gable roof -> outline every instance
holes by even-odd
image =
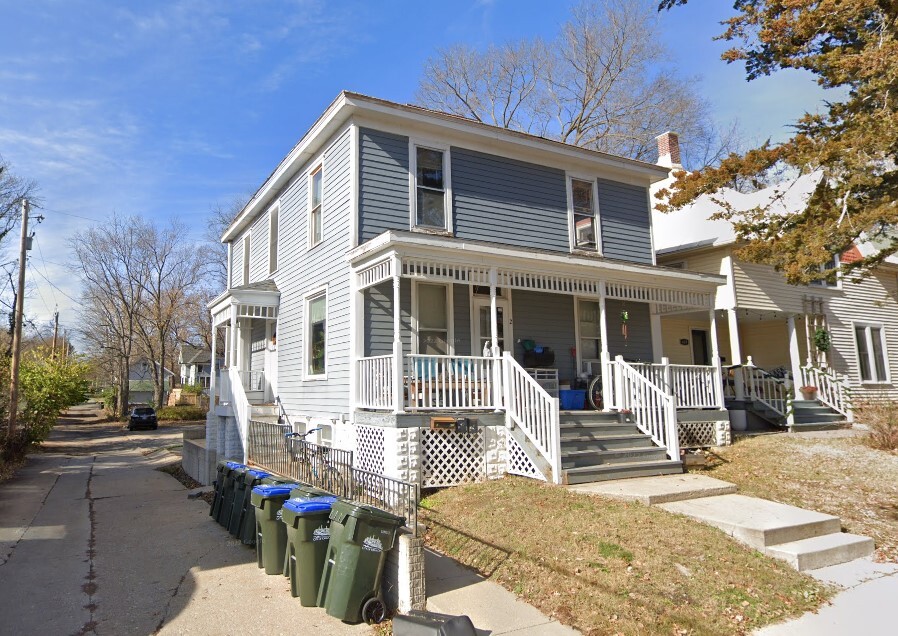
[[[211,350],[204,348],[185,344],[181,346],[181,364],[200,364],[209,363],[211,360]]]

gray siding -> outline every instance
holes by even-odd
[[[569,252],[569,237],[565,173],[561,170],[453,147],[451,151],[451,186],[453,195],[455,234],[458,238],[481,240],[520,246]]]
[[[653,358],[649,305],[642,303],[636,303],[613,300],[607,300],[606,305],[608,332],[608,349],[611,356],[622,355],[626,361],[638,361],[651,362]],[[627,338],[623,337],[621,314],[625,309],[628,313],[627,330]]]
[[[325,418],[338,417],[340,413],[348,413],[349,404],[349,265],[344,258],[350,235],[351,161],[351,136],[347,130],[324,154],[323,242],[311,250],[307,250],[307,174],[313,164],[306,165],[297,177],[282,192],[279,222],[281,238],[279,253],[281,264],[275,277],[281,296],[278,326],[278,390],[288,412]],[[303,342],[304,298],[312,291],[327,284],[327,380],[303,380],[304,353]]]
[[[251,227],[250,264],[250,283],[256,282],[267,279],[269,274],[268,267],[269,220],[267,211],[259,217]]]
[[[360,148],[359,179],[360,183],[359,206],[359,242],[363,243],[389,229],[408,229],[410,209],[409,198],[409,141],[407,137],[365,129],[359,129]]]
[[[630,185],[598,178],[599,210],[603,249],[603,253],[606,257],[648,264],[652,264],[652,250],[650,220],[647,188]]]
[[[559,369],[559,380],[570,381],[575,368],[569,350],[576,345],[574,318],[574,297],[567,295],[553,294],[519,290],[513,290],[512,295],[512,318],[514,322],[513,334],[516,341],[528,339],[535,341],[537,345],[551,347],[556,355],[553,367]],[[516,342],[514,346],[514,357],[519,363],[523,363],[523,347]]]

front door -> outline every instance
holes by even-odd
[[[710,365],[710,359],[708,345],[708,331],[693,329],[691,333],[693,356],[693,364],[698,365]]]
[[[484,347],[491,344],[491,307],[489,298],[474,296],[473,301],[474,318],[472,328],[472,355],[477,356],[483,355]],[[505,298],[497,298],[497,343],[500,351],[512,351],[511,344],[511,308],[509,300]]]

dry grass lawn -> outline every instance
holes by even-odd
[[[742,439],[730,447],[715,451],[719,458],[706,474],[736,484],[742,494],[751,495],[839,516],[845,531],[872,537],[877,545],[877,559],[898,562],[898,454],[868,448],[858,436],[848,436],[799,434],[793,435],[781,434]]]
[[[745,547],[715,529],[652,507],[577,494],[532,480],[510,477],[500,480],[443,490],[423,500],[422,517],[428,527],[426,543],[498,582],[547,614],[587,634],[724,634],[743,633],[817,608],[833,592],[818,582]]]

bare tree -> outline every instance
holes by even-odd
[[[219,202],[212,206],[207,221],[207,226],[205,234],[205,239],[209,244],[213,257],[209,259],[210,266],[208,283],[217,294],[227,288],[227,247],[221,243],[221,238],[227,228],[245,206],[250,196],[236,196],[229,201],[224,203]]]
[[[684,160],[695,167],[719,160],[739,143],[734,129],[721,133],[712,125],[707,103],[698,95],[696,79],[679,77],[660,41],[657,13],[649,0],[607,0],[587,2],[575,7],[554,41],[524,40],[478,51],[462,44],[442,50],[426,62],[417,95],[420,104],[506,128],[525,131],[580,146],[644,160],[655,160],[655,136],[667,130],[676,130],[683,140]]]
[[[21,216],[21,199],[33,199],[37,191],[37,185],[34,181],[21,178],[13,173],[9,164],[0,155],[0,243],[7,236]]]

